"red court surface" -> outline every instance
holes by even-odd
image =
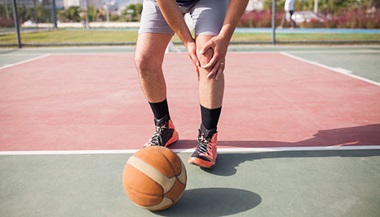
[[[149,106],[141,92],[132,52],[122,54],[53,54],[28,62],[0,69],[0,151],[123,150],[140,148],[154,132],[153,119]],[[249,148],[359,146],[380,146],[380,86],[340,74],[328,69],[305,62],[280,53],[229,53],[225,71],[226,87],[224,103],[219,128],[219,147]],[[200,111],[198,99],[197,79],[186,53],[165,55],[164,72],[167,80],[169,105],[172,118],[180,135],[180,141],[172,146],[177,149],[186,149],[194,147],[200,120]]]

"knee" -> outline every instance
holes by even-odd
[[[136,53],[135,56],[135,64],[137,69],[139,73],[143,75],[146,73],[150,72],[160,70],[161,68],[162,63],[160,63],[153,58],[148,55],[145,55],[140,53]]]
[[[213,50],[212,49],[208,49],[205,53],[201,54],[199,52],[197,56],[201,66],[208,64],[212,58],[213,54]]]

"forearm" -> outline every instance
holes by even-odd
[[[248,3],[248,0],[230,0],[225,19],[221,30],[219,34],[221,37],[229,42],[230,41],[235,29],[241,18],[243,14],[244,13]]]
[[[169,26],[170,26],[185,45],[190,42],[194,42],[194,40],[191,35],[190,31],[187,26],[179,7],[176,1],[174,0],[157,0],[157,2],[164,17]]]

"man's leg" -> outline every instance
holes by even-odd
[[[162,69],[162,65],[166,48],[172,37],[172,34],[142,33],[138,37],[135,54],[135,61],[138,72],[141,88],[151,108],[155,118],[154,120],[156,127],[156,131],[150,140],[144,145],[147,146],[156,145],[167,146],[178,140],[178,135],[170,118],[166,97],[166,85]]]
[[[281,22],[281,25],[278,27],[283,28],[284,28],[287,14],[289,12],[285,11],[284,12]]]
[[[140,84],[144,94],[148,102],[156,103],[161,102],[166,99],[166,85],[163,74],[162,67],[163,60],[166,48],[172,37],[172,35],[166,34],[146,33],[142,33],[144,34],[139,34],[136,46],[135,57],[135,61],[136,65],[139,75]]]
[[[291,28],[294,28],[296,24],[295,23],[295,22],[292,17],[292,16],[294,12],[292,9],[290,12],[289,10],[290,18]]]
[[[189,163],[191,163],[206,168],[211,168],[215,165],[217,154],[216,142],[217,140],[217,126],[220,116],[224,92],[224,75],[220,74],[217,81],[214,77],[210,78],[207,77],[209,71],[204,69],[199,68],[199,96],[201,111],[202,122],[199,130],[198,141],[198,145],[195,151],[189,159]],[[207,64],[211,59],[213,55],[213,51],[210,49],[204,54],[197,54],[201,65]],[[213,36],[201,35],[196,38],[197,50],[199,51],[202,47]]]
[[[217,81],[214,77],[210,78],[207,78],[209,71],[204,69],[199,69],[199,98],[201,107],[202,123],[207,130],[216,129],[218,123],[222,105],[224,93],[224,73],[220,74]],[[207,64],[211,59],[213,55],[213,51],[210,49],[204,54],[199,54],[198,57],[201,65]],[[206,42],[214,36],[201,35],[196,38],[197,47],[198,52]]]

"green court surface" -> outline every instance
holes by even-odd
[[[251,153],[226,153],[220,154],[217,167],[212,171],[201,170],[197,167],[187,164],[188,182],[187,189],[178,203],[168,210],[154,213],[138,208],[130,202],[123,192],[121,177],[123,167],[130,154],[74,155],[1,156],[0,170],[1,174],[0,216],[26,216],[30,217],[51,216],[205,216],[316,216],[372,217],[379,216],[380,190],[380,150],[370,150],[368,151],[310,151]],[[180,153],[181,160],[186,161],[190,153]]]
[[[186,162],[193,149],[174,149],[185,163],[188,176],[187,187],[181,199],[170,209],[159,212],[151,212],[137,207],[125,195],[122,184],[122,172],[125,164],[136,148],[127,147],[123,150],[94,150],[88,149],[70,150],[32,150],[42,144],[36,144],[34,138],[27,140],[8,140],[13,136],[9,132],[19,133],[18,129],[25,130],[23,121],[16,114],[26,114],[24,109],[37,116],[29,117],[25,122],[42,124],[31,124],[30,128],[42,126],[44,118],[50,119],[30,104],[31,101],[44,102],[42,97],[35,99],[23,99],[20,95],[12,101],[12,96],[6,95],[5,88],[0,88],[0,217],[62,217],[70,216],[79,217],[174,216],[196,216],[215,217],[219,216],[274,217],[376,217],[380,216],[380,122],[379,97],[366,105],[371,107],[375,114],[366,114],[366,110],[353,102],[359,112],[344,113],[348,103],[334,105],[331,100],[328,105],[335,106],[340,113],[333,113],[333,108],[319,114],[330,117],[319,122],[324,124],[317,132],[309,126],[314,135],[307,135],[306,140],[292,138],[287,141],[286,134],[281,141],[281,131],[273,135],[270,124],[254,128],[262,130],[261,134],[250,133],[248,128],[244,134],[248,139],[236,137],[234,142],[230,137],[234,135],[225,130],[225,141],[221,141],[221,146],[216,167],[212,170],[201,169]],[[337,83],[326,87],[338,86],[340,81],[344,83],[339,96],[345,96],[344,89],[352,81],[360,93],[367,97],[379,93],[380,71],[380,46],[231,46],[229,51],[242,53],[241,59],[247,54],[277,54],[272,56],[310,67],[314,71],[310,75],[318,81],[323,81],[318,76],[340,74],[345,75],[329,81]],[[14,73],[22,76],[29,71],[24,64],[34,62],[51,54],[114,54],[132,53],[135,47],[89,47],[73,48],[60,48],[0,49],[0,82],[0,86],[15,87],[24,81],[19,77],[5,76],[4,73]],[[314,97],[323,92],[302,83],[302,78],[290,73],[297,65],[289,65],[282,63],[281,67],[286,68],[284,72],[297,77],[288,79],[305,88],[300,90],[314,91]],[[195,139],[184,130],[181,135],[185,140],[177,142],[180,147],[196,143]],[[318,113],[324,98],[314,101],[312,99],[304,101],[310,106],[309,110]],[[3,141],[25,141],[30,148],[26,151],[17,149],[16,145]],[[298,124],[308,127],[308,117],[305,113],[297,112],[301,117]],[[51,122],[72,125],[78,122],[69,122],[70,114],[64,123],[58,116]],[[271,140],[247,137],[251,134],[276,138]],[[318,146],[303,147],[302,145],[322,141],[324,147]],[[276,93],[282,92],[297,94],[295,90],[291,90],[281,87]],[[49,114],[50,110],[60,103],[55,101],[45,111]],[[230,119],[224,119],[223,123],[227,124],[234,119],[226,114]],[[274,103],[262,110],[268,109],[278,108]],[[286,120],[290,120],[291,114],[281,114]],[[295,106],[289,110],[308,111]],[[54,66],[39,66],[38,67],[54,70]],[[86,89],[86,96],[91,96],[93,90]],[[229,142],[237,144],[235,148],[227,147]],[[244,98],[238,98],[235,102],[243,104]],[[340,125],[335,126],[327,120],[340,120],[333,124]],[[63,55],[58,55],[57,59],[62,58],[73,58]],[[330,131],[321,128],[331,124]],[[278,148],[272,146],[268,147],[272,143],[282,146]],[[67,138],[69,144],[77,138]],[[262,120],[264,115],[252,120]],[[94,129],[101,129],[99,122]],[[48,135],[54,142],[55,135]],[[373,118],[363,120],[359,117],[369,117]],[[294,102],[305,102],[298,98]],[[297,132],[308,132],[308,128]],[[108,102],[118,103],[110,98]],[[349,90],[351,95],[357,90]],[[369,89],[372,93],[362,93]],[[13,106],[3,106],[3,102]],[[350,115],[358,115],[355,120]],[[183,47],[179,46],[179,51],[183,51]],[[111,96],[120,96],[119,92]],[[58,126],[45,124],[53,128]],[[310,82],[310,86],[318,82]],[[247,106],[250,110],[256,108]],[[255,145],[264,147],[250,147]]]

